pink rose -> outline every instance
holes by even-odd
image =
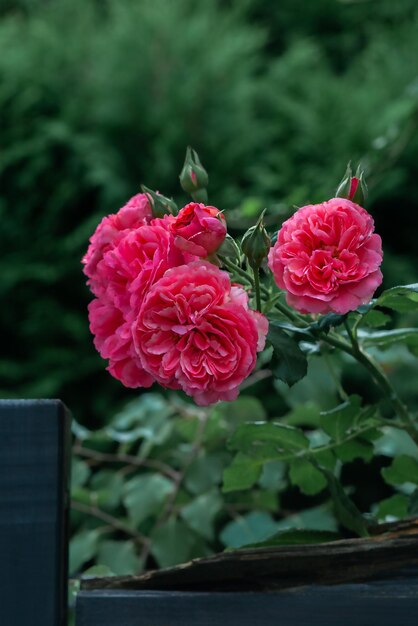
[[[257,350],[263,349],[267,330],[267,319],[249,309],[247,296],[242,288],[231,286],[228,274],[207,262],[199,261],[170,270],[150,289],[144,300],[133,330],[135,346],[145,369],[163,386],[174,389],[182,389],[200,405],[207,405],[220,400],[232,400],[237,397],[239,384],[251,373],[255,365]]]
[[[131,322],[127,321],[120,310],[107,298],[94,299],[89,305],[89,313],[90,329],[94,337],[94,344],[102,358],[109,360],[108,370],[112,376],[119,380],[127,387],[131,388],[151,386],[154,381],[152,377],[143,369],[141,360],[136,353],[132,339]]]
[[[90,329],[94,336],[95,347],[104,359],[109,359],[108,371],[128,387],[143,387],[152,384],[152,377],[143,370],[141,360],[135,350],[132,335],[132,325],[146,293],[154,282],[161,278],[168,269],[195,259],[177,249],[174,245],[173,237],[168,227],[174,218],[166,215],[163,219],[157,218],[132,230],[128,229],[118,237],[118,242],[105,251],[95,270],[95,284],[99,297],[89,304]]]
[[[84,267],[83,272],[89,279],[87,283],[94,294],[97,295],[102,292],[101,285],[97,283],[96,276],[96,271],[98,263],[102,260],[104,254],[114,246],[126,233],[133,229],[145,224],[152,219],[152,211],[147,198],[146,194],[141,193],[132,197],[116,214],[112,214],[102,219],[96,230],[90,239],[90,244],[86,253],[82,260]]]
[[[382,274],[379,268],[383,257],[380,235],[374,234],[374,221],[365,209],[347,199],[334,198],[326,202],[316,205],[309,205],[300,209],[284,223],[278,234],[277,242],[271,249],[269,255],[269,266],[279,287],[287,291],[287,300],[288,304],[303,313],[326,313],[332,311],[340,314],[344,314],[370,301],[376,289],[382,283]]]
[[[224,240],[227,232],[226,225],[226,221],[223,215],[217,208],[199,203],[192,202],[181,209],[171,226],[171,231],[175,238],[175,245],[180,249],[191,254],[201,257],[205,257],[213,253],[217,250]]]
[[[103,258],[98,264],[96,270],[96,284],[101,285],[101,293],[105,292],[118,308],[128,311],[138,309],[146,292],[153,283],[163,276],[167,269],[183,264],[196,258],[181,252],[174,244],[174,240],[170,230],[170,225],[175,218],[167,215],[163,218],[155,218],[149,223],[128,231],[119,239],[118,243],[104,253]]]

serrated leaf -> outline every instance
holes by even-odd
[[[334,451],[339,459],[344,462],[350,462],[358,458],[362,459],[367,462],[372,461],[374,449],[372,444],[364,439],[356,438],[339,445]]]
[[[329,489],[331,494],[336,515],[342,525],[362,537],[366,537],[369,535],[366,522],[363,516],[356,506],[345,492],[340,482],[332,473],[327,470],[323,470],[325,476],[327,480]]]
[[[351,396],[349,400],[329,411],[321,413],[321,426],[326,433],[337,443],[343,439],[345,435],[352,426],[355,418],[360,413],[361,399],[357,396]]]
[[[85,461],[83,461],[76,457],[73,456],[71,466],[71,489],[75,489],[77,487],[82,487],[86,482],[91,474],[91,470]]]
[[[262,463],[251,458],[242,453],[238,453],[234,458],[230,466],[224,470],[222,492],[227,493],[233,491],[249,489],[251,487],[256,483],[260,476],[262,468]]]
[[[263,511],[253,511],[230,522],[224,527],[220,534],[220,539],[227,548],[238,548],[253,543],[262,541],[274,533],[277,529],[277,524],[273,519],[271,515]]]
[[[193,494],[199,494],[207,491],[212,487],[220,483],[222,479],[223,470],[230,458],[228,453],[222,453],[211,454],[207,455],[203,454],[193,461],[187,469],[185,476],[184,483],[187,489]]]
[[[361,342],[364,347],[370,347],[387,348],[394,344],[403,343],[411,348],[418,348],[418,329],[414,328],[398,328],[400,329],[371,331],[363,330],[358,330],[358,336]]]
[[[281,329],[275,321],[270,321],[269,330],[267,337],[273,347],[273,357],[271,366],[274,376],[291,386],[303,378],[307,373],[307,358],[300,348],[297,342]]]
[[[305,459],[295,459],[290,462],[289,476],[292,484],[298,486],[303,493],[307,495],[315,495],[321,492],[327,485],[327,481],[324,475],[311,463]]]
[[[124,539],[123,541],[105,540],[100,543],[97,560],[101,564],[108,567],[115,575],[127,575],[139,573],[142,569],[141,562],[136,552],[134,541]]]
[[[287,452],[297,452],[309,448],[309,440],[300,429],[274,422],[256,422],[241,425],[232,437],[229,442],[230,447],[241,451],[245,453],[257,455],[258,460],[263,458],[263,450],[266,449],[266,461],[271,455],[274,457],[269,460],[280,459],[280,453]]]
[[[69,549],[69,572],[71,576],[77,573],[84,563],[86,563],[92,559],[97,553],[99,538],[100,535],[98,530],[94,529],[95,530],[82,530],[71,538]]]
[[[374,309],[372,309],[362,317],[361,324],[374,328],[380,327],[386,325],[391,319],[391,317],[381,311]]]
[[[216,489],[208,493],[202,494],[181,510],[180,515],[190,528],[192,528],[197,534],[202,535],[205,539],[214,540],[214,530],[213,526],[215,517],[222,507],[223,501]]]
[[[144,474],[133,478],[125,484],[123,501],[134,524],[137,525],[150,516],[157,513],[167,498],[172,492],[174,487],[172,481],[165,477],[158,474]]]
[[[375,302],[375,306],[383,306],[401,312],[413,310],[418,308],[418,283],[407,285],[394,287],[383,292]]]
[[[408,510],[408,505],[409,501],[408,497],[402,494],[396,494],[380,502],[376,513],[376,517],[378,520],[385,521],[387,517],[401,519],[407,516]]]
[[[152,531],[151,536],[151,553],[160,567],[168,567],[190,560],[193,556],[196,544],[196,537],[193,533],[182,520],[172,517],[164,524]]]
[[[381,470],[381,473],[384,479],[388,484],[395,485],[399,485],[410,482],[418,485],[418,461],[414,458],[406,455],[402,455],[395,458],[390,466]]]

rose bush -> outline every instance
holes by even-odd
[[[264,223],[264,211],[239,241],[227,235],[226,218],[217,208],[193,201],[178,211],[174,201],[150,190],[100,223],[82,263],[94,296],[89,308],[90,325],[96,348],[108,363],[108,371],[128,387],[149,387],[155,382],[167,389],[184,391],[200,408],[215,404],[214,409],[197,408],[176,398],[187,421],[192,416],[196,423],[186,422],[174,436],[192,437],[193,462],[197,461],[206,425],[215,439],[225,423],[217,411],[219,401],[235,402],[242,387],[273,376],[277,390],[293,411],[270,420],[252,415],[236,423],[228,442],[228,458],[223,473],[222,493],[226,495],[283,483],[285,472],[289,485],[298,487],[307,497],[328,492],[335,506],[335,519],[350,533],[367,537],[371,518],[381,519],[385,512],[401,516],[415,509],[418,492],[418,424],[388,377],[389,368],[378,352],[400,341],[414,354],[418,354],[418,332],[416,328],[383,328],[390,320],[389,310],[413,312],[418,310],[418,285],[395,287],[374,297],[381,283],[382,243],[370,214],[353,199],[363,202],[367,187],[360,167],[353,178],[349,168],[338,190],[339,197],[300,208],[274,232],[268,233]],[[382,469],[382,477],[391,486],[416,481],[417,495],[396,494],[364,516],[344,490],[340,480],[341,465],[358,459],[366,463],[386,449],[379,442],[389,429],[403,430],[408,442],[391,467]],[[348,394],[338,376],[346,362],[364,367],[379,391],[377,403],[368,405],[358,394]],[[181,184],[194,198],[207,196],[207,176],[196,153],[189,148]],[[192,512],[174,493],[172,507],[156,524],[157,529],[171,523],[177,506],[187,522]],[[316,374],[330,369],[325,384],[317,390]],[[189,462],[185,463],[183,479],[175,468],[176,481],[187,480]],[[124,503],[129,510],[133,499],[130,491]],[[194,184],[195,168],[199,169],[199,188]],[[200,475],[212,474],[212,466]],[[417,448],[416,458],[408,455]],[[144,452],[151,450],[146,440]]]

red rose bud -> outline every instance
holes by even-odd
[[[261,265],[263,261],[267,256],[271,246],[271,240],[264,226],[263,220],[265,211],[264,209],[256,225],[247,230],[242,239],[241,243],[241,247],[244,254],[247,257],[249,265],[254,269],[258,269]]]
[[[367,186],[364,175],[364,171],[358,166],[355,176],[352,175],[351,164],[348,164],[347,170],[335,193],[335,197],[345,198],[350,200],[361,206],[363,206],[367,198],[368,192]]]
[[[196,151],[195,151],[189,146],[188,146],[182,171],[180,175],[180,183],[183,189],[192,196],[195,201],[206,201],[207,197],[208,175],[202,164]]]
[[[178,211],[177,206],[173,200],[166,197],[161,194],[150,189],[143,185],[141,187],[142,191],[146,194],[150,205],[152,209],[152,213],[154,218],[161,218],[167,213],[175,215]]]
[[[201,203],[192,202],[182,208],[169,228],[174,236],[174,242],[177,247],[183,251],[201,257],[206,257],[214,253],[224,241],[227,232],[225,216],[215,207],[211,206],[207,206]]]

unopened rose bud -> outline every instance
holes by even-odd
[[[364,172],[359,165],[354,176],[352,174],[351,165],[349,164],[346,172],[336,191],[335,196],[348,199],[362,206],[367,198],[368,192],[367,185],[365,179]]]
[[[183,189],[192,196],[195,201],[201,202],[205,202],[207,198],[208,175],[202,164],[196,151],[189,146],[188,146],[182,171],[180,175],[180,182]]]
[[[264,226],[263,220],[265,211],[263,211],[256,225],[247,230],[242,239],[241,246],[243,252],[247,258],[250,266],[254,269],[258,269],[261,265],[263,261],[267,256],[271,246],[271,240]]]
[[[176,246],[184,252],[204,258],[216,252],[224,240],[226,235],[226,221],[221,211],[215,207],[211,206],[205,206],[204,204],[192,202],[182,208],[169,228],[174,236],[174,242]]]
[[[166,197],[161,194],[150,189],[143,185],[141,187],[142,191],[146,194],[150,205],[152,209],[152,213],[154,218],[161,218],[168,213],[173,214],[177,214],[178,210],[177,206],[173,200]]]

